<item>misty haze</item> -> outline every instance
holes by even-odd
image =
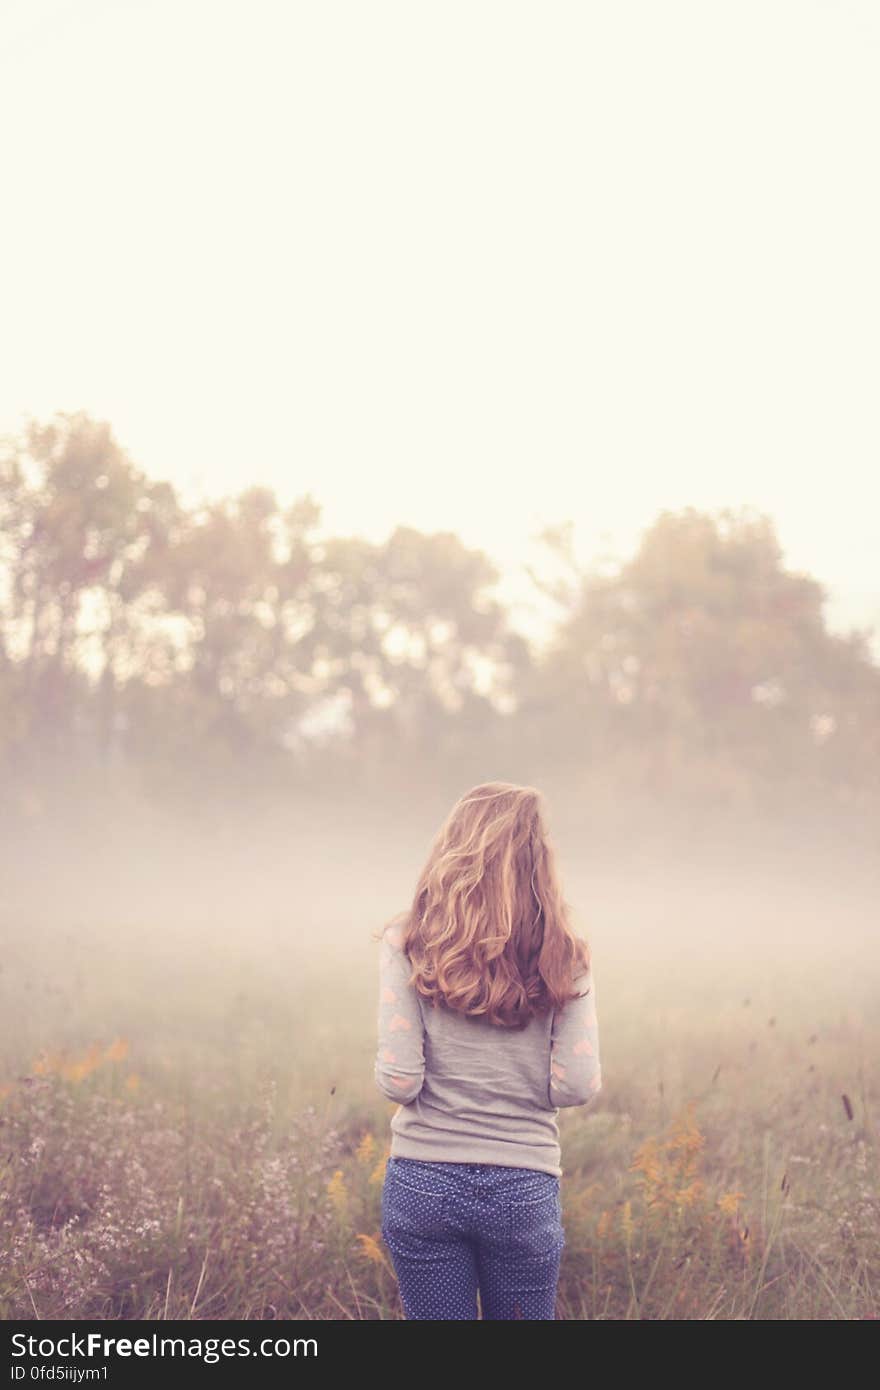
[[[880,1316],[880,1204],[877,1151],[880,1045],[880,617],[876,387],[878,209],[864,179],[877,120],[875,7],[640,5],[632,22],[601,6],[344,7],[140,6],[12,4],[0,53],[0,100],[15,127],[0,399],[0,1319],[399,1320],[402,1303],[379,1223],[395,1105],[375,1087],[379,928],[408,907],[438,828],[467,788],[495,779],[541,790],[572,924],[593,950],[604,1079],[593,1105],[560,1109],[565,1232],[556,1316],[569,1319],[860,1319]]]

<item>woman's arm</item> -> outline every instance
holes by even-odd
[[[550,1070],[548,1096],[551,1108],[581,1106],[590,1103],[598,1094],[602,1085],[595,994],[595,984],[591,968],[577,976],[575,983],[580,995],[555,1012],[551,1033]]]
[[[374,1073],[377,1086],[390,1099],[406,1104],[415,1099],[422,1087],[425,1071],[423,1023],[417,995],[409,983],[411,968],[409,960],[400,946],[399,928],[391,927],[386,930],[380,945],[378,1026],[378,1046]]]

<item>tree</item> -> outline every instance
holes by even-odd
[[[657,785],[670,785],[684,770],[710,767],[719,779],[797,780],[821,761],[827,774],[830,762],[821,740],[844,728],[864,740],[876,740],[880,671],[871,663],[866,634],[853,633],[843,640],[827,632],[824,620],[825,588],[813,578],[786,570],[772,521],[748,508],[708,516],[688,507],[679,513],[663,512],[643,536],[636,554],[612,575],[583,572],[531,691],[529,711],[544,711],[539,725],[560,753],[592,762],[632,761],[636,774]]]
[[[113,709],[112,693],[117,667],[124,662],[124,638],[131,609],[150,575],[151,551],[162,548],[166,521],[160,514],[175,507],[167,484],[151,485],[116,442],[109,425],[82,414],[59,414],[46,426],[29,420],[22,440],[7,443],[0,460],[0,556],[6,577],[2,643],[8,656],[16,656],[30,737],[45,750],[68,746],[88,698],[89,676],[103,677],[105,732],[109,732]]]

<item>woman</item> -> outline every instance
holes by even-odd
[[[483,1319],[554,1319],[563,1236],[558,1108],[589,1104],[602,1087],[590,948],[571,928],[542,814],[542,796],[533,788],[492,781],[474,788],[457,802],[434,842],[409,909],[375,935],[382,941],[375,1083],[400,1106],[391,1117],[392,1142],[382,1192],[382,1236],[392,1255],[406,1319],[476,1319],[478,1291]]]

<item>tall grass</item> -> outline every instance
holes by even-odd
[[[114,950],[111,938],[79,929],[76,948],[54,972],[49,946],[31,951],[23,938],[12,951],[19,988],[7,992],[0,1048],[0,1314],[3,1318],[394,1319],[402,1316],[394,1272],[380,1233],[380,1198],[393,1108],[372,1086],[374,957],[354,953],[343,969],[273,955],[270,969],[242,970],[218,948],[169,973],[169,952]],[[876,1135],[878,1023],[870,971],[838,972],[834,989],[821,962],[760,974],[674,967],[661,985],[655,969],[641,979],[606,953],[600,1009],[605,1088],[595,1109],[562,1112],[564,1247],[557,1316],[572,1319],[796,1319],[877,1317],[880,1282],[880,1205]]]

